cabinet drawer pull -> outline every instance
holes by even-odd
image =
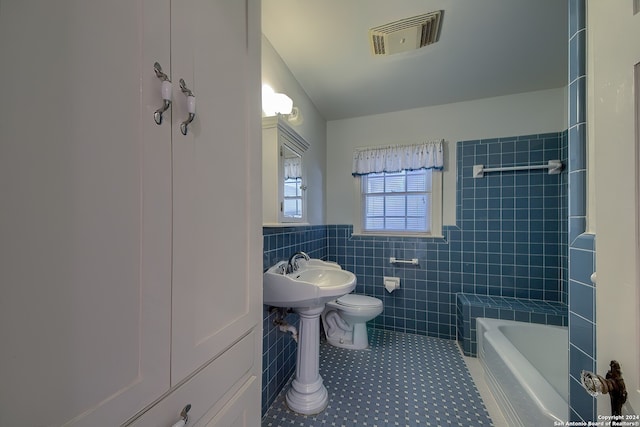
[[[186,84],[184,79],[180,79],[180,85],[182,92],[187,98],[187,104],[188,118],[180,124],[180,129],[182,134],[186,136],[188,131],[188,125],[194,120],[195,116],[195,96],[191,90],[187,88]]]
[[[154,71],[157,78],[161,80],[162,83],[161,88],[161,96],[163,100],[163,106],[158,109],[154,112],[154,119],[157,125],[161,125],[164,112],[168,110],[171,105],[172,89],[171,82],[167,75],[163,72],[161,67],[159,63],[155,61],[154,66]]]
[[[174,423],[172,427],[184,427],[188,422],[188,413],[191,408],[191,404],[187,404],[182,410],[180,414],[181,418],[178,422]]]

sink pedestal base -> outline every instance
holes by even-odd
[[[324,309],[324,305],[319,307],[294,309],[300,317],[298,336],[296,375],[289,390],[286,395],[286,403],[292,411],[306,415],[316,414],[322,412],[328,404],[328,393],[319,372],[319,318]]]

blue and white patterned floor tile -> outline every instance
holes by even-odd
[[[492,426],[491,420],[460,353],[454,341],[390,331],[373,329],[369,331],[370,339],[370,348],[366,350],[351,350],[336,348],[321,340],[320,357],[320,372],[329,393],[329,405],[322,413],[308,416],[296,414],[288,409],[285,402],[285,395],[291,380],[285,386],[263,418],[262,427],[304,426],[436,426]]]

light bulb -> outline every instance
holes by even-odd
[[[274,116],[278,114],[290,114],[293,107],[293,101],[286,94],[280,93],[276,93],[268,84],[263,84],[262,89],[262,108],[266,116]]]
[[[282,114],[290,114],[292,110],[293,106],[293,102],[291,98],[284,94],[280,93],[275,93],[274,98],[275,112]]]

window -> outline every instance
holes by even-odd
[[[361,176],[359,181],[359,207],[360,221],[356,221],[355,228],[356,233],[368,234],[441,236],[441,173],[432,169],[421,169],[409,171],[373,173]]]
[[[443,146],[444,140],[410,145],[378,147],[358,149],[354,150],[352,173],[354,177],[356,206],[354,222],[354,234],[392,235],[442,237],[442,172],[444,160]]]

